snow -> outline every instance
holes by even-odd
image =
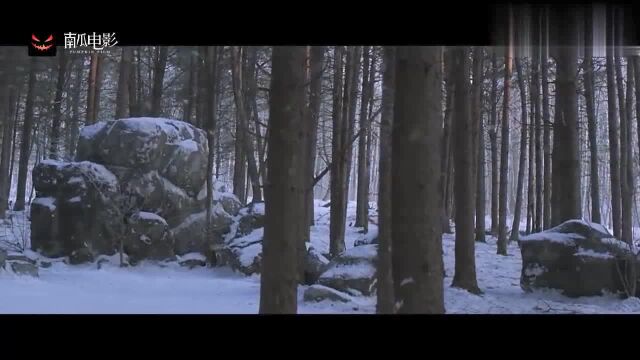
[[[609,230],[606,229],[603,225],[596,223],[589,222],[585,220],[573,220],[575,221],[588,226],[599,232],[606,234],[610,234]]]
[[[575,252],[574,256],[583,256],[596,258],[607,259],[614,258],[614,256],[608,253],[599,253],[594,251],[590,249],[580,249],[576,254]]]
[[[118,192],[118,181],[115,175],[104,166],[103,165],[87,161],[82,161],[74,164],[86,172],[92,174],[95,178],[92,180],[99,180],[99,183],[107,186],[111,192]]]
[[[265,203],[263,202],[259,203],[255,203],[251,206],[253,206],[253,208],[252,212],[255,214],[259,214],[264,215],[265,213]]]
[[[564,244],[568,246],[575,246],[575,240],[584,239],[584,236],[578,234],[572,233],[560,233],[544,231],[544,232],[527,235],[520,238],[520,242],[529,241],[547,241]]]
[[[199,253],[188,253],[182,256],[178,256],[178,260],[181,262],[184,261],[193,260],[206,261],[206,257],[203,255]]]
[[[225,267],[221,268],[198,267],[193,269],[182,267],[176,262],[144,262],[134,267],[118,268],[118,255],[109,257],[103,256],[98,259],[109,260],[98,269],[95,263],[72,266],[53,260],[51,268],[39,268],[40,278],[20,276],[0,270],[0,313],[108,314],[121,313],[163,314],[168,313],[243,313],[256,314],[259,308],[260,275],[245,276]],[[592,297],[568,298],[553,290],[537,290],[526,294],[520,287],[521,260],[520,251],[516,242],[508,244],[508,256],[496,256],[496,239],[488,235],[486,243],[476,243],[476,268],[478,284],[484,293],[479,296],[450,286],[453,280],[455,264],[455,235],[445,234],[443,238],[443,250],[446,276],[443,281],[446,313],[544,314],[549,313],[640,313],[640,298],[621,300],[615,295]],[[375,297],[354,296],[350,302],[344,303],[327,300],[319,302],[304,302],[303,295],[308,286],[298,286],[298,312],[303,314],[344,313],[375,313]],[[316,209],[316,225],[312,230],[312,246],[322,253],[328,251],[328,210],[318,202]],[[363,237],[358,228],[347,226],[346,246],[353,251],[365,251],[365,247],[352,250],[354,241]],[[245,247],[247,259],[257,254],[260,244]],[[349,203],[347,225],[351,223],[355,215],[355,203]],[[24,213],[12,213],[16,224],[25,224]],[[348,274],[353,275],[359,271],[372,271],[372,267],[356,266]],[[7,223],[0,222],[0,234],[7,229]],[[260,236],[260,231],[256,230],[248,236]],[[529,269],[531,275],[535,275],[537,269]],[[376,225],[370,224],[370,231]]]
[[[373,265],[367,262],[363,262],[359,263],[346,265],[339,265],[332,267],[322,274],[321,278],[332,278],[353,279],[370,278],[374,277],[376,269]]]
[[[254,262],[255,258],[262,253],[262,243],[255,243],[241,249],[240,251],[241,253],[239,257],[239,261],[242,267],[247,267],[251,266]]]
[[[264,234],[264,228],[259,228],[244,236],[234,239],[227,245],[230,247],[236,247],[243,248],[255,243],[259,243],[262,241]]]
[[[167,225],[167,223],[165,219],[158,215],[154,213],[141,211],[137,213],[137,217],[142,220],[147,220],[161,223],[165,225]]]
[[[52,212],[56,210],[56,199],[52,197],[40,197],[33,200],[32,204],[36,204],[47,208]]]
[[[68,202],[81,202],[81,200],[80,196],[76,196],[68,200]]]
[[[198,150],[198,146],[196,142],[190,139],[186,140],[184,140],[179,143],[179,149],[181,149],[187,152],[197,152]]]
[[[80,134],[79,136],[86,139],[90,139],[94,137],[106,126],[106,122],[97,122],[97,123],[90,125],[85,126],[80,130]]]

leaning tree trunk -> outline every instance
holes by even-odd
[[[25,209],[26,181],[27,181],[28,165],[31,153],[31,139],[33,128],[34,104],[36,80],[36,76],[37,58],[31,58],[27,90],[24,118],[23,123],[18,174],[16,200],[14,210],[21,211]]]
[[[87,103],[85,125],[89,125],[96,122],[95,111],[96,104],[97,100],[96,93],[97,86],[99,55],[95,53],[91,55],[88,90],[87,99]]]
[[[297,244],[304,221],[305,193],[306,181],[304,172],[306,157],[302,156],[305,151],[307,138],[303,134],[304,123],[303,110],[305,101],[304,73],[305,47],[283,47],[275,46],[272,52],[272,75],[270,97],[270,125],[267,172],[268,181],[265,185],[265,219],[260,297],[260,313],[297,313]]]
[[[510,241],[518,241],[519,237],[519,230],[521,211],[523,200],[524,172],[526,164],[527,144],[527,109],[526,92],[525,79],[526,75],[524,73],[520,58],[517,55],[515,59],[516,70],[518,74],[517,78],[521,102],[521,121],[520,149],[516,193],[516,200],[513,219]]]
[[[505,58],[504,91],[501,142],[500,175],[499,196],[499,223],[497,247],[497,254],[502,255],[507,255],[507,208],[508,174],[509,142],[509,127],[510,123],[509,114],[510,90],[510,82],[512,66],[512,59],[511,34],[509,33],[508,45],[506,49]],[[509,28],[511,28],[511,18],[509,18]]]
[[[389,314],[394,313],[394,298],[391,256],[392,252],[391,207],[392,203],[391,194],[391,158],[392,154],[391,143],[393,119],[393,101],[395,85],[395,48],[387,45],[383,49],[382,110],[380,128],[379,172],[378,211],[378,227],[379,231],[378,240],[377,296],[376,313]]]
[[[392,204],[393,274],[397,313],[444,313],[442,245],[441,228],[438,217],[441,208],[439,165],[442,128],[441,79],[441,47],[397,47],[396,71],[396,88],[392,152]]]
[[[455,221],[456,234],[455,243],[455,271],[452,286],[464,289],[477,295],[481,292],[477,283],[475,265],[474,212],[474,182],[473,165],[474,161],[473,130],[472,117],[470,109],[471,96],[469,96],[470,88],[469,54],[466,47],[455,47],[454,52],[454,65],[456,70],[455,81],[455,104],[453,134],[454,171]]]

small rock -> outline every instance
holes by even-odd
[[[38,267],[33,264],[29,262],[11,262],[11,267],[14,273],[18,274],[19,275],[28,275],[34,277],[38,277]]]
[[[4,268],[7,256],[7,252],[5,250],[1,249],[0,250],[0,268]]]
[[[48,261],[40,261],[39,266],[43,268],[50,268],[52,265],[52,263]]]
[[[318,302],[326,299],[327,300],[345,302],[349,302],[353,300],[349,295],[328,287],[316,284],[311,286],[305,290],[304,295],[304,301],[314,301]]]
[[[69,257],[69,262],[71,265],[75,265],[84,263],[91,262],[94,260],[94,256],[88,248],[80,248],[82,249],[74,250]]]

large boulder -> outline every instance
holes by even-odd
[[[206,137],[203,131],[187,123],[175,120],[154,118],[127,118],[102,122],[83,128],[80,134],[76,158],[77,161],[87,160],[107,165],[112,165],[145,170],[161,169],[181,155],[175,152],[185,140],[193,140],[204,154],[208,153]],[[201,187],[195,185],[195,190]],[[183,154],[188,157],[189,153]]]
[[[233,195],[214,192],[213,200],[217,207],[213,217],[214,233],[210,240],[204,234],[205,223],[205,205],[201,194],[205,184],[208,146],[205,132],[185,122],[155,118],[129,118],[99,122],[82,128],[79,138],[75,162],[44,161],[34,168],[33,179],[37,196],[31,207],[32,247],[48,257],[69,257],[69,261],[75,263],[91,261],[101,254],[112,255],[119,246],[120,239],[125,239],[125,247],[134,262],[143,258],[158,259],[172,256],[174,250],[182,254],[196,251],[208,254],[211,243],[222,243],[222,236],[230,231],[231,217],[238,214],[240,203]]]
[[[376,281],[376,271],[377,245],[362,245],[347,250],[333,259],[329,265],[327,270],[321,274],[318,280],[319,284],[324,286],[355,295],[364,295],[368,296],[374,293]]]
[[[307,251],[305,255],[304,272],[304,280],[305,284],[311,284],[315,283],[324,271],[329,267],[330,261],[323,255],[312,246],[307,244]]]
[[[173,255],[174,245],[173,238],[166,221],[161,217],[153,213],[145,212],[136,212],[128,218],[129,232],[125,238],[124,249],[133,263],[143,259],[162,260],[169,258]]]
[[[555,227],[542,232],[521,237],[519,242],[522,256],[521,286],[526,292],[538,288],[551,288],[560,290],[564,294],[571,297],[600,295],[606,292],[625,292],[623,281],[626,277],[626,271],[632,266],[637,266],[636,253],[625,243],[616,239],[600,224],[591,224],[581,220],[570,220]]]
[[[346,303],[352,301],[351,296],[339,291],[332,288],[321,285],[316,284],[307,288],[304,292],[303,299],[308,302],[317,302],[325,300],[344,302]]]
[[[250,275],[256,273],[260,273],[261,269],[262,252],[263,228],[259,228],[247,235],[240,237],[234,238],[223,247],[220,252],[220,262],[224,265],[228,265],[233,269],[246,275]]]
[[[41,251],[45,256],[56,257],[70,254],[79,249],[86,248],[93,254],[111,254],[115,251],[114,240],[124,231],[119,204],[117,200],[120,196],[118,182],[115,176],[102,165],[86,161],[74,163],[64,163],[46,160],[34,167],[34,183],[38,197],[32,202],[31,217],[32,248]]]
[[[219,205],[214,207],[211,215],[212,235],[210,238],[206,236],[206,211],[193,214],[188,217],[179,225],[171,230],[175,243],[174,251],[178,255],[184,255],[188,253],[197,252],[209,255],[212,248],[223,243],[225,234],[229,233],[231,225],[233,221],[230,215],[226,213],[222,207]]]
[[[247,208],[242,208],[239,212],[240,219],[239,219],[237,231],[236,236],[244,236],[250,233],[255,229],[264,227],[264,223],[265,209],[264,203],[251,203]]]

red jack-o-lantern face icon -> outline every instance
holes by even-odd
[[[29,48],[29,55],[34,56],[55,56],[56,52],[56,48],[54,38],[54,34],[50,33],[46,33],[32,32],[31,36]]]
[[[54,44],[53,39],[54,41],[52,33],[43,41],[38,38],[35,34],[32,34],[32,45],[36,50],[41,51],[45,51],[51,48]]]

